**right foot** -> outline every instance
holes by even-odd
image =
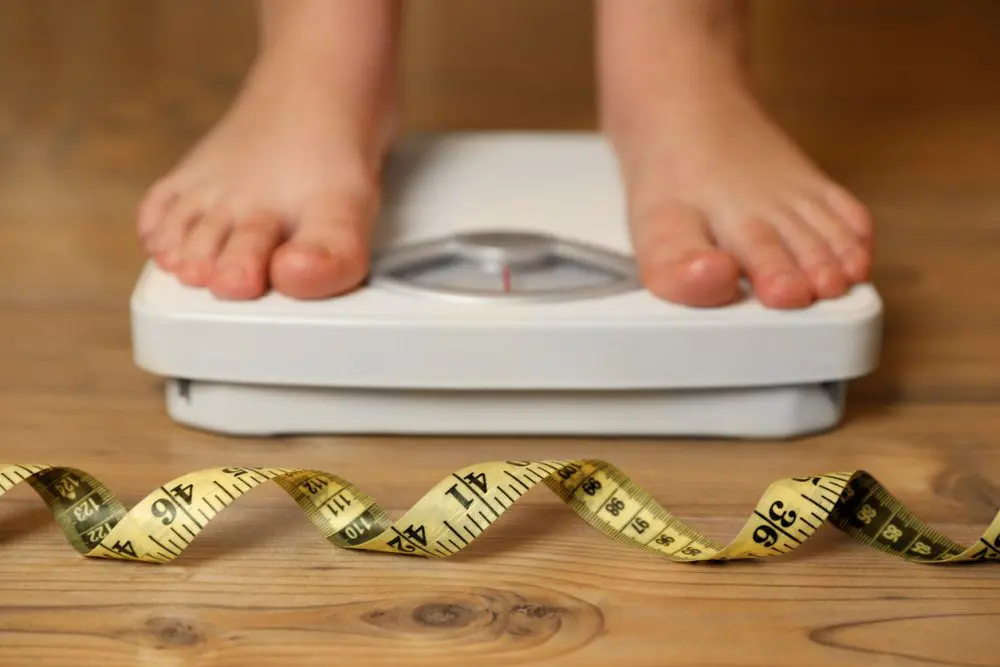
[[[138,226],[144,249],[164,269],[188,285],[208,288],[221,299],[253,299],[272,289],[295,298],[323,298],[347,292],[359,285],[367,274],[369,232],[379,206],[379,170],[393,130],[392,93],[396,0],[354,0],[329,4],[326,0],[264,0],[265,46],[235,103],[215,128],[172,170],[149,190],[140,206]]]
[[[823,173],[764,112],[746,86],[741,55],[744,0],[603,0],[600,7],[602,105],[610,137],[618,152],[628,192],[631,234],[643,282],[656,297],[694,307],[727,306],[742,297],[741,273],[747,278],[757,299],[767,308],[805,308],[819,300],[840,298],[853,286],[868,279],[873,252],[873,226],[865,206]]]

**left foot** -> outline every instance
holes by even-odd
[[[872,258],[873,225],[864,206],[820,171],[769,119],[746,88],[740,72],[737,0],[600,0],[602,100],[609,137],[618,152],[628,191],[631,233],[644,285],[655,295],[680,304],[705,307],[726,305],[740,297],[740,275],[746,275],[759,302],[771,308],[802,308],[819,299],[840,297],[854,284],[867,280]]]

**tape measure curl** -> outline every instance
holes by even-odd
[[[469,466],[442,480],[395,523],[372,499],[346,480],[319,470],[236,467],[199,470],[162,485],[129,511],[100,481],[83,471],[68,467],[0,464],[0,496],[24,481],[45,500],[71,545],[83,556],[164,564],[178,558],[215,516],[252,489],[271,480],[291,496],[328,541],[341,548],[440,558],[450,557],[466,548],[532,487],[543,483],[583,519],[610,538],[672,561],[689,563],[766,558],[787,554],[804,543],[827,521],[861,544],[914,562],[934,564],[1000,560],[1000,511],[979,541],[963,546],[924,524],[872,476],[863,470],[781,479],[769,485],[748,521],[728,546],[714,542],[676,518],[614,466],[601,460],[492,461]]]

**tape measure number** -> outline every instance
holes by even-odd
[[[690,563],[769,558],[787,554],[802,545],[826,522],[866,546],[916,563],[1000,562],[1000,510],[980,540],[965,546],[925,525],[865,470],[779,479],[768,486],[743,528],[727,546],[714,542],[674,516],[612,464],[598,460],[491,461],[470,466],[445,477],[396,522],[358,487],[332,474],[319,470],[237,467],[206,469],[187,474],[159,487],[129,511],[98,479],[79,469],[41,465],[0,465],[0,496],[22,483],[28,483],[45,501],[71,545],[83,556],[165,564],[179,557],[218,514],[254,488],[269,481],[283,488],[327,540],[341,548],[446,559],[468,547],[534,486],[543,483],[583,519],[610,538],[670,561]]]

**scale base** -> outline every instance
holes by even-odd
[[[537,436],[646,437],[712,437],[746,439],[787,439],[824,431],[837,425],[843,414],[847,382],[838,382],[754,388],[614,391],[496,391],[400,390],[274,386],[168,379],[166,385],[167,412],[173,420],[194,428],[239,436],[348,435]]]
[[[177,422],[204,430],[247,436],[399,434],[475,436],[791,438],[832,428],[841,420],[846,383],[874,371],[881,351],[882,302],[872,284],[856,285],[842,297],[791,310],[766,309],[749,290],[726,308],[689,308],[657,298],[639,284],[628,227],[627,200],[614,150],[600,133],[482,133],[415,134],[399,142],[387,164],[383,202],[375,229],[370,280],[353,292],[331,299],[298,301],[273,292],[249,301],[216,299],[208,290],[186,286],[150,262],[140,277],[131,301],[134,357],[138,366],[168,381],[167,410]]]

